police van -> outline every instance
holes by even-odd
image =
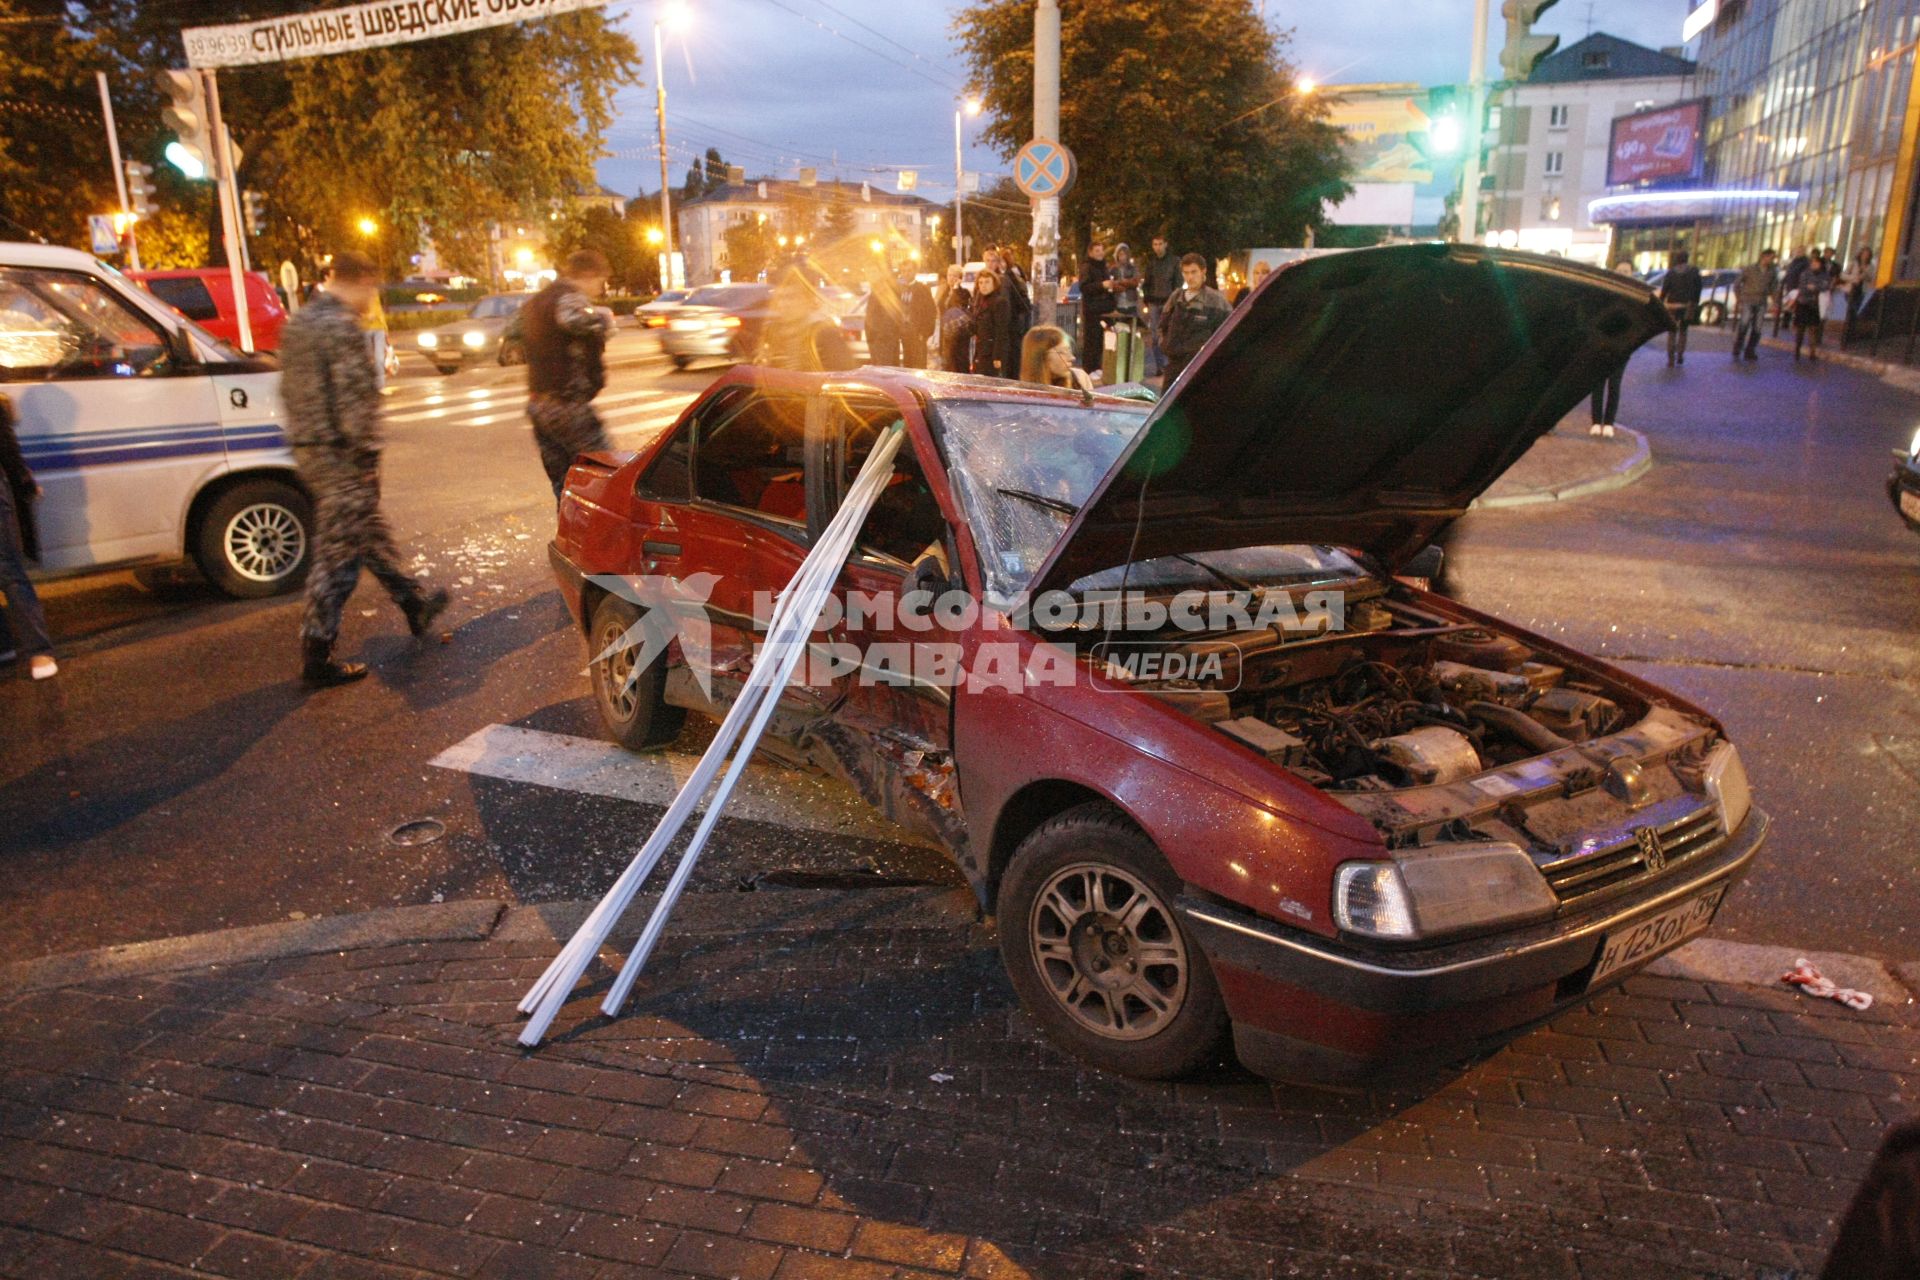
[[[281,424],[278,374],[272,363],[237,352],[88,254],[67,248],[0,242],[0,390],[13,404],[23,454],[44,492],[35,506],[42,571],[56,575],[155,561],[192,559],[217,589],[236,597],[267,596],[296,587],[307,570],[312,514]]]

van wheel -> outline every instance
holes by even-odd
[[[1045,822],[1022,842],[1003,876],[997,898],[997,923],[1003,960],[1021,1003],[1056,1043],[1101,1069],[1142,1078],[1167,1079],[1191,1072],[1220,1053],[1228,1027],[1224,1001],[1206,958],[1173,909],[1181,883],[1148,836],[1110,805],[1095,803],[1074,808]]]
[[[636,605],[611,594],[602,598],[592,613],[588,633],[591,655],[591,681],[597,708],[612,738],[625,749],[639,751],[671,742],[679,733],[685,720],[685,709],[664,702],[665,667],[664,654],[658,655],[644,669],[634,670],[644,642],[630,632],[643,615]]]
[[[219,591],[236,598],[264,598],[296,588],[304,579],[309,562],[313,519],[311,502],[305,493],[288,481],[261,479],[237,483],[218,496],[202,514],[195,535],[195,558],[203,574]]]

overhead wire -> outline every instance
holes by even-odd
[[[951,78],[938,78],[919,68],[858,40],[780,0],[765,0],[770,4],[829,34],[907,71],[956,95],[966,92],[964,85]]]

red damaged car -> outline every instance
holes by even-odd
[[[1704,929],[1766,835],[1736,751],[1712,716],[1630,674],[1407,584],[1394,574],[1633,349],[1669,323],[1640,284],[1547,257],[1438,245],[1369,250],[1308,261],[1275,273],[1155,407],[986,379],[877,368],[820,376],[741,367],[723,377],[644,453],[583,456],[569,475],[551,560],[589,647],[595,696],[613,737],[635,749],[671,738],[687,709],[718,717],[750,667],[772,594],[786,586],[880,433],[903,422],[909,439],[840,583],[807,678],[785,691],[767,746],[848,780],[884,813],[944,844],[997,922],[1006,967],[1023,1004],[1059,1044],[1103,1068],[1155,1078],[1190,1070],[1230,1039],[1245,1065],[1278,1078],[1353,1078],[1393,1059],[1455,1055],[1588,996]],[[698,639],[628,585],[669,579],[700,600]]]

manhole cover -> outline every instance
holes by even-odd
[[[445,833],[444,824],[434,819],[428,818],[409,821],[393,828],[387,835],[388,842],[394,846],[407,847],[428,844],[440,839]]]

